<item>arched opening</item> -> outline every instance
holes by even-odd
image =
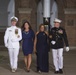
[[[0,40],[0,47],[3,47],[4,45],[4,40],[3,42],[4,34],[4,33],[7,27],[10,26],[11,26],[10,21],[10,17],[15,15],[15,1],[13,0],[0,0],[0,37],[1,35]]]
[[[57,4],[55,0],[51,0],[50,5],[50,11],[51,11],[50,15],[51,13],[50,18],[50,23],[52,27],[54,26],[54,22],[53,22],[55,18],[58,18],[58,8]],[[37,29],[38,31],[39,24],[43,23],[43,12],[44,14],[43,9],[43,2],[45,2],[41,0],[38,5],[37,10]]]
[[[15,16],[15,1],[14,0],[10,0],[8,6],[8,26],[11,26],[10,18],[11,16]]]
[[[15,1],[13,0],[0,0],[0,31],[2,32],[3,31],[4,33],[5,28],[11,25],[10,22],[10,17],[15,15]]]
[[[53,28],[54,25],[54,19],[57,18],[58,18],[58,9],[56,1],[53,1],[52,6],[51,12],[51,16],[50,23]]]
[[[43,24],[43,11],[41,10],[43,10],[42,6],[42,2],[40,1],[38,5],[37,12],[37,31],[39,28],[39,26],[42,22]]]
[[[8,10],[7,12],[9,1],[11,0],[0,0],[0,29],[6,27],[8,24]]]

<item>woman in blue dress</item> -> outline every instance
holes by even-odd
[[[35,38],[34,33],[34,32],[31,28],[30,23],[27,21],[26,20],[23,24],[22,29],[22,48],[24,56],[24,60],[26,67],[28,73],[30,71],[30,67],[32,59],[32,55],[34,42],[34,36]]]
[[[48,56],[49,49],[48,48],[48,41],[47,43],[48,38],[48,34],[45,30],[45,28],[43,24],[41,24],[39,28],[39,32],[36,33],[34,47],[34,51],[36,52],[37,56],[37,70],[39,73],[44,72],[48,72],[49,71],[49,67]]]

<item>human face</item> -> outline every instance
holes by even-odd
[[[41,26],[40,29],[40,31],[44,31],[45,28],[43,27],[45,26]]]
[[[28,23],[25,23],[24,27],[25,29],[29,29],[29,27]]]
[[[60,24],[61,23],[55,22],[54,25],[54,27],[59,28]]]
[[[16,26],[17,22],[18,21],[11,21],[12,26]]]

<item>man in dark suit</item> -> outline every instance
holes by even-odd
[[[52,52],[53,58],[53,62],[55,67],[55,71],[56,75],[58,73],[63,73],[62,68],[63,70],[63,52],[64,44],[65,42],[66,48],[67,53],[69,50],[69,46],[66,33],[65,31],[66,30],[61,27],[60,26],[61,20],[60,20],[56,18],[55,18],[54,22],[54,26],[51,30],[50,32],[51,44]]]

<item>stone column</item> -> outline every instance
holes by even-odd
[[[46,32],[47,30],[49,34],[50,32],[50,6],[51,2],[50,4],[51,0],[44,0],[43,3],[43,9],[44,7],[43,12],[43,20],[46,30]],[[50,45],[50,39],[49,41],[49,47]],[[50,52],[50,47],[49,50]]]
[[[49,32],[50,30],[50,6],[51,2],[50,4],[51,0],[44,0],[43,3],[43,21],[45,25],[47,31]]]

